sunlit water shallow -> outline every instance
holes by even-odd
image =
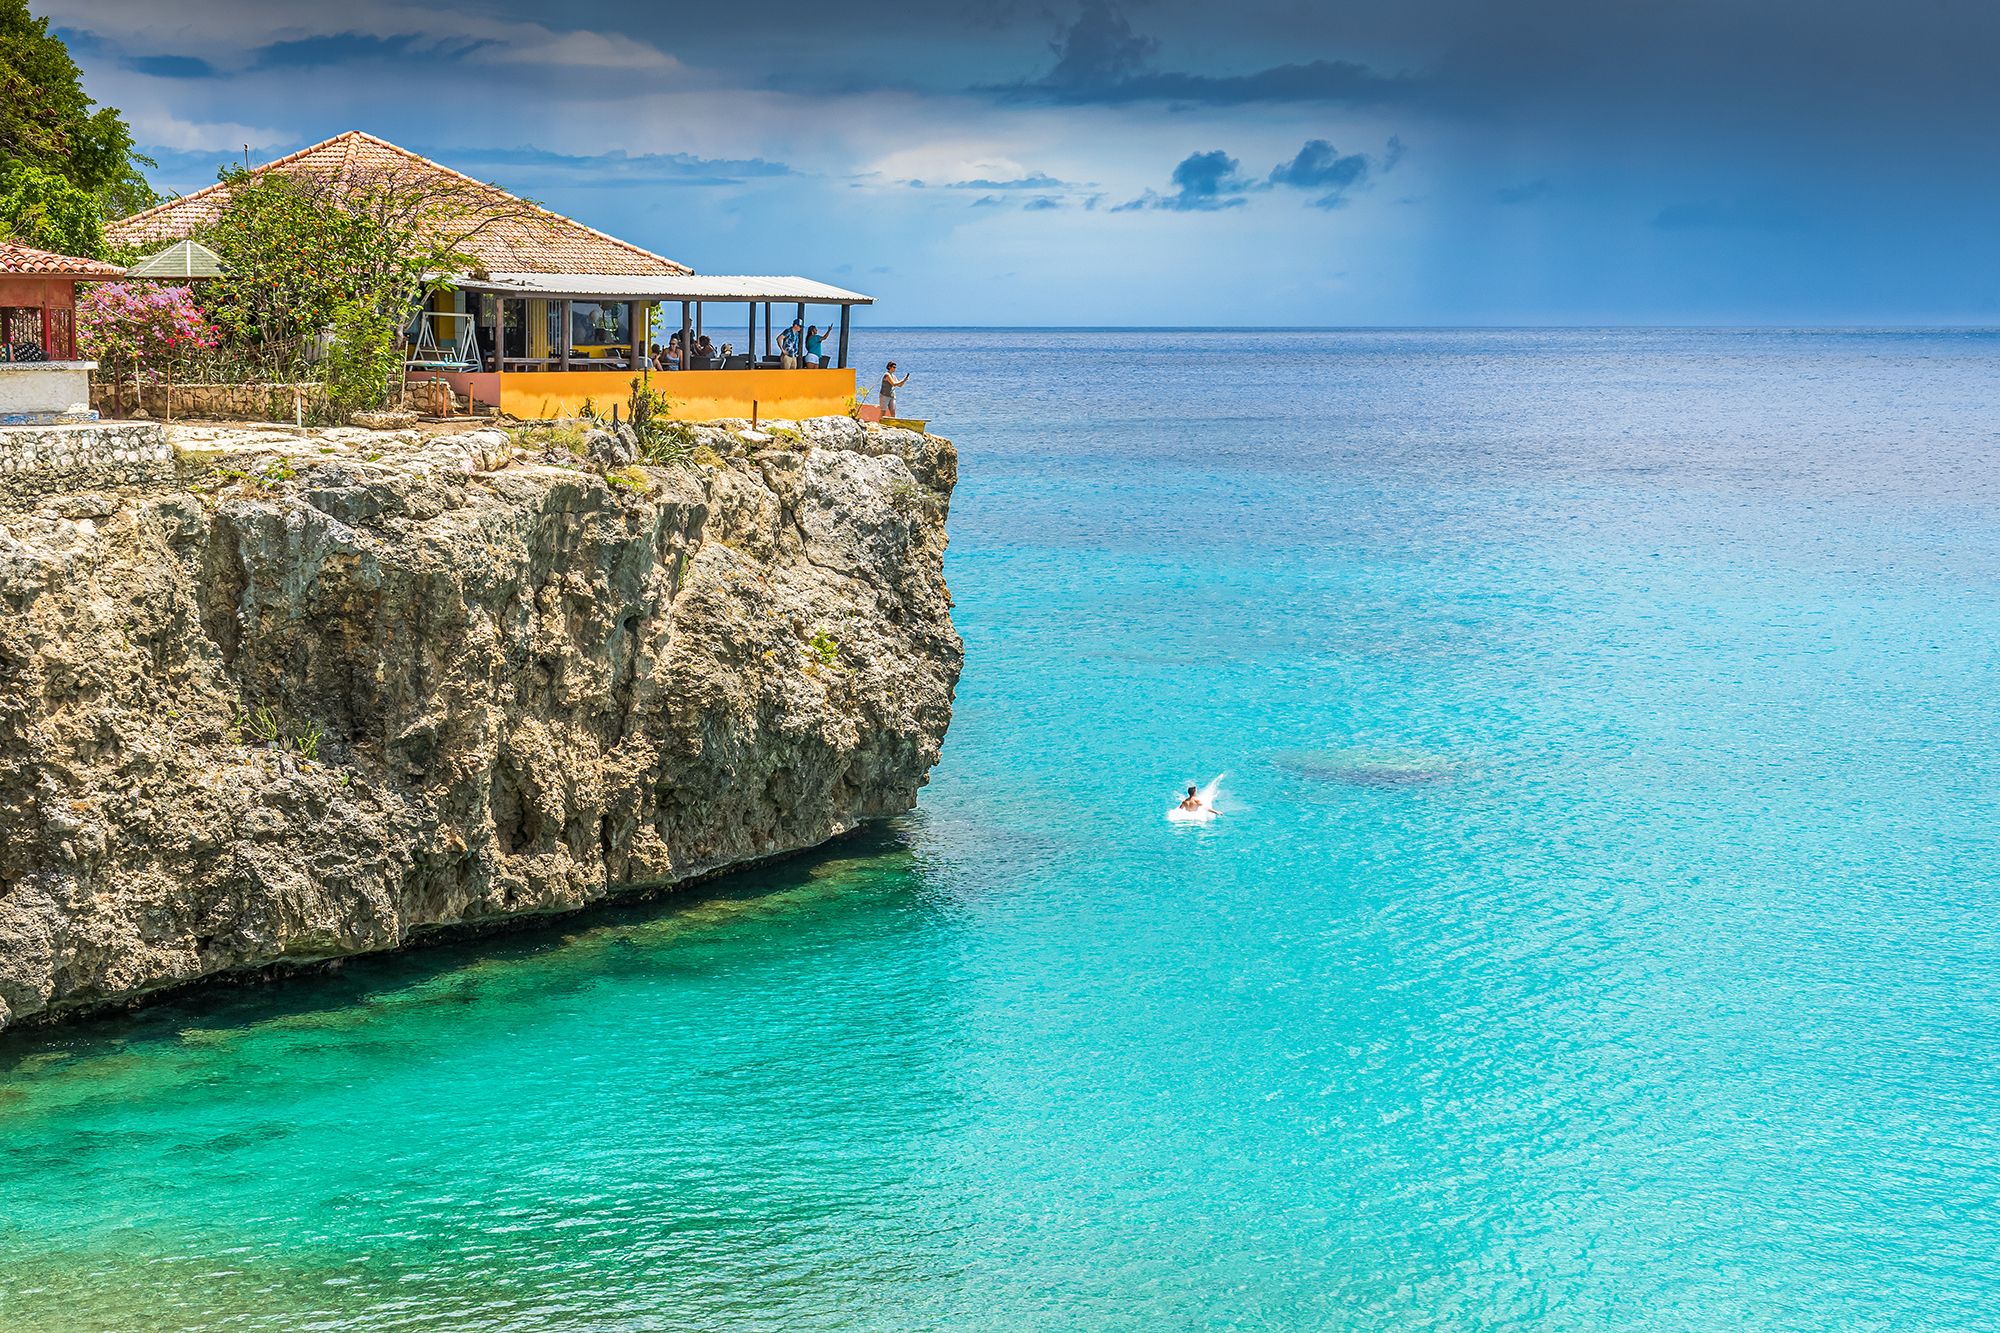
[[[2000,1312],[2000,741],[1999,340],[1974,334],[1049,334],[868,334],[860,349],[916,370],[903,402],[961,442],[950,573],[969,657],[947,755],[917,815],[817,859],[531,933],[357,963],[331,977],[194,995],[122,1019],[0,1042],[0,1326],[10,1329],[1820,1329],[1977,1329]],[[1207,829],[1161,819],[1179,786],[1226,769],[1225,816]]]

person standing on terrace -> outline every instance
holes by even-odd
[[[827,368],[827,358],[824,348],[824,336],[816,326],[808,326],[805,333],[804,343],[808,367],[815,365],[820,369]]]
[[[801,368],[802,323],[797,318],[781,333],[778,340],[781,357],[781,367],[788,370]]]
[[[907,373],[900,377],[896,377],[897,363],[890,361],[887,365],[881,382],[880,393],[880,416],[884,421],[897,416],[896,390],[906,383],[909,377]]]

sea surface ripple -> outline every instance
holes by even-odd
[[[2000,416],[2000,339],[1977,333],[1489,332],[994,332],[864,332],[864,365],[893,356],[915,374],[901,401],[961,444],[949,571],[969,658],[945,760],[916,815],[809,860],[525,934],[353,963],[334,976],[180,997],[131,1016],[0,1041],[0,1328],[38,1330],[1117,1329],[1962,1330],[2000,1320]],[[1194,829],[1161,818],[1179,785],[1226,771],[1223,819]]]

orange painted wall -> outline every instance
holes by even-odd
[[[654,371],[650,377],[651,388],[669,397],[674,419],[699,422],[728,417],[751,417],[754,402],[756,415],[763,419],[791,419],[846,414],[855,391],[855,371],[834,369],[768,370],[722,371]],[[543,420],[575,415],[588,397],[600,414],[627,403],[633,372],[583,371],[524,372],[508,371],[500,376],[500,408],[507,414],[525,420]]]
[[[51,308],[70,308],[74,302],[74,280],[66,278],[0,277],[0,306],[40,307],[45,299]]]

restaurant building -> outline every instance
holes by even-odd
[[[644,370],[683,420],[731,417],[799,418],[848,412],[857,390],[847,354],[853,307],[872,303],[870,296],[792,276],[698,275],[688,266],[603,233],[366,133],[352,131],[253,169],[301,177],[330,189],[364,191],[392,182],[398,191],[443,200],[438,217],[473,221],[449,237],[450,247],[471,261],[464,272],[437,275],[446,286],[412,314],[406,342],[409,380],[443,379],[471,402],[524,420],[573,416],[588,400],[602,407],[625,399],[631,377]],[[106,225],[111,244],[147,248],[198,236],[221,217],[231,185],[220,183]],[[824,364],[787,366],[778,352],[780,334],[794,319],[824,331]],[[681,347],[693,348],[704,334],[716,351],[712,357],[684,356],[675,369],[657,369],[651,352],[678,334]]]

